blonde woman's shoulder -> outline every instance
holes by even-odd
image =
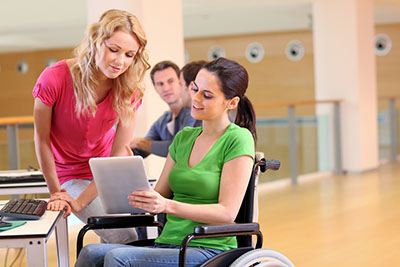
[[[74,66],[76,64],[77,60],[77,58],[69,58],[65,60],[67,65],[70,70],[71,70],[72,66]]]

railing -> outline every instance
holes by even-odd
[[[20,125],[24,126],[33,127],[33,116],[25,116],[21,117],[6,117],[0,118],[0,127],[5,127],[7,130],[7,136],[9,164],[9,169],[11,170],[16,169],[20,169],[19,152],[18,129]]]
[[[253,106],[258,109],[286,107],[288,114],[287,120],[288,130],[289,158],[290,177],[293,184],[297,184],[298,170],[297,144],[296,137],[296,121],[303,121],[299,118],[296,118],[296,107],[308,105],[333,104],[332,118],[333,150],[333,172],[338,173],[342,173],[342,154],[340,120],[340,104],[343,100],[336,99],[334,100],[308,101],[277,102],[271,103],[257,103]],[[0,128],[7,128],[9,169],[20,169],[20,160],[18,134],[18,128],[33,128],[33,116],[25,116],[21,117],[8,117],[0,118]],[[389,120],[388,126],[389,130],[390,158],[393,161],[397,161],[398,149],[399,144],[398,140],[399,136],[398,129],[398,118],[396,110],[396,103],[400,98],[400,96],[392,96],[388,97],[379,97],[379,101],[388,101],[389,110],[388,114]]]
[[[342,166],[342,155],[341,138],[340,131],[341,133],[340,110],[340,104],[343,100],[337,99],[333,100],[307,101],[286,102],[264,103],[260,103],[254,104],[254,108],[268,108],[287,107],[288,113],[289,145],[289,152],[290,174],[292,184],[297,184],[298,170],[297,168],[298,164],[297,152],[296,129],[296,119],[295,108],[298,106],[310,105],[325,104],[333,104],[333,130],[334,152],[334,167],[333,171],[336,173],[340,173],[343,171]]]

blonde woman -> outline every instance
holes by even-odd
[[[85,37],[80,45],[75,50],[76,57],[60,61],[44,70],[33,89],[34,105],[35,144],[37,157],[42,170],[51,196],[48,206],[49,210],[65,210],[66,217],[72,212],[85,223],[89,216],[105,214],[101,205],[88,163],[91,157],[119,156],[126,155],[125,145],[129,144],[134,128],[135,112],[140,105],[144,90],[142,82],[145,73],[149,66],[145,49],[147,41],[141,25],[137,18],[129,12],[118,10],[108,10],[100,17],[99,21],[89,26]],[[127,242],[137,239],[136,231],[129,229],[124,230],[97,231],[104,243]],[[113,127],[117,122],[117,128]]]

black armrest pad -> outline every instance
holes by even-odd
[[[125,216],[107,216],[89,217],[86,223],[94,228],[114,228],[135,227],[156,226],[160,226],[160,223],[154,220],[154,215],[129,215]]]
[[[238,224],[216,225],[200,225],[195,227],[194,229],[194,233],[196,234],[200,234],[204,235],[209,234],[214,234],[225,233],[238,232],[259,231],[259,224],[257,223],[242,223]]]

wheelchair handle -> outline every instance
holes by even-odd
[[[266,170],[279,170],[280,166],[280,161],[278,160],[266,160],[266,164],[265,166]]]
[[[261,172],[265,172],[267,170],[275,170],[273,171],[279,170],[280,166],[280,161],[278,160],[268,160],[264,158],[263,158],[258,162],[255,164],[260,167]]]

